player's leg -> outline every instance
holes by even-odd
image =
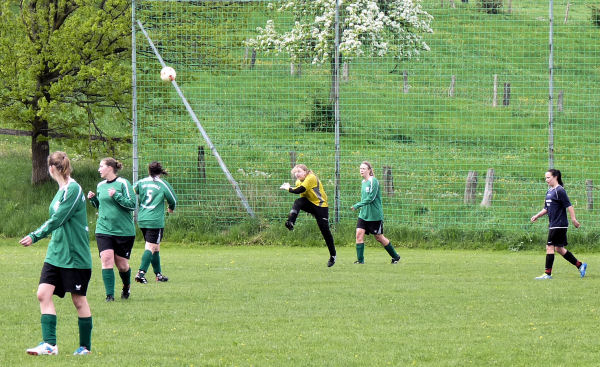
[[[538,277],[536,277],[536,279],[541,280],[548,279],[552,279],[551,275],[552,273],[552,269],[555,257],[555,246],[551,244],[550,245],[551,241],[549,239],[549,244],[547,244],[546,249],[545,270],[544,274]]]
[[[375,231],[376,232],[374,235],[375,239],[380,243],[381,243],[384,248],[392,258],[392,263],[395,264],[400,260],[400,255],[397,253],[390,240],[386,238],[383,234],[383,224],[381,221],[381,223]]]
[[[582,277],[584,277],[586,273],[587,268],[587,264],[580,261],[569,251],[563,246],[556,246],[556,252],[557,252],[564,257],[563,258],[569,262],[573,265],[579,270],[581,278]]]
[[[114,273],[114,240],[113,236],[96,234],[97,246],[99,251],[101,263],[103,284],[105,288],[106,300],[107,302],[114,301],[115,274]]]
[[[114,260],[123,284],[121,296],[122,299],[128,299],[130,295],[131,275],[131,271],[129,263],[129,259],[133,245],[135,240],[135,236],[115,236],[116,243],[115,248]]]
[[[75,351],[74,355],[85,355],[90,353],[91,349],[91,337],[93,325],[91,310],[86,296],[90,278],[91,278],[91,269],[69,269],[64,280],[66,291],[70,292],[71,294],[72,301],[77,311],[78,317],[79,339],[79,348]]]
[[[303,210],[311,213],[311,206],[315,206],[307,199],[302,197],[295,200],[289,213],[287,221],[286,220],[285,225],[290,231],[293,230],[296,220],[300,211]]]
[[[163,228],[158,229],[153,229],[151,238],[150,249],[152,253],[151,262],[157,281],[162,282],[167,282],[168,278],[162,274],[161,262],[160,257],[160,243],[162,239],[163,233]]]
[[[330,257],[326,266],[330,267],[334,265],[336,261],[336,249],[334,243],[334,239],[329,226],[328,213],[328,208],[318,207],[312,204],[311,205],[312,207],[307,208],[311,214],[315,217],[318,226],[327,246],[330,256]]]
[[[53,303],[52,298],[55,288],[54,284],[40,283],[38,287],[37,296],[40,305],[41,317],[40,321],[41,323],[42,337],[43,341],[37,346],[33,348],[27,349],[27,353],[31,355],[54,355],[58,354],[58,350],[56,338],[56,327],[57,319],[55,307]]]
[[[366,229],[362,228],[360,221],[364,222],[359,217],[356,230],[356,245],[357,261],[354,262],[354,264],[364,264],[364,240],[365,230]]]

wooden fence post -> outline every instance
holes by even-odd
[[[586,184],[587,204],[587,209],[589,210],[593,210],[593,180],[589,179],[587,181],[586,179]]]
[[[467,176],[464,197],[464,203],[467,204],[472,204],[474,203],[477,185],[477,172],[475,171],[469,171]]]
[[[569,9],[571,4],[570,2],[567,2],[566,11],[565,10],[564,24],[567,24],[568,18]]]
[[[202,145],[198,145],[198,157],[197,166],[199,178],[203,180],[206,178],[205,165],[205,156],[204,149]]]
[[[349,64],[346,62],[344,62],[342,66],[342,76],[341,80],[346,83],[349,79]]]
[[[498,75],[496,74],[494,74],[493,79],[494,79],[493,88],[493,95],[492,106],[495,107],[497,106],[497,87]]]
[[[387,195],[392,196],[394,195],[394,185],[393,181],[392,168],[389,166],[383,166],[383,175],[384,191]]]
[[[296,64],[293,62],[291,62],[290,65],[290,73],[293,77],[294,76],[300,77],[302,73],[302,69],[301,64]]]
[[[564,91],[562,90],[560,90],[558,95],[557,104],[557,108],[558,112],[562,112],[563,110],[563,99]]]
[[[289,153],[290,157],[290,161],[291,167],[292,169],[296,164],[296,158],[297,156],[296,151],[290,151]],[[296,178],[293,174],[291,174],[292,182],[295,182]]]
[[[256,49],[252,49],[251,58],[251,63],[250,68],[253,69],[255,65],[256,59]]]
[[[408,75],[407,71],[403,71],[403,78],[404,82],[403,87],[403,91],[404,93],[408,93],[409,92]]]
[[[486,177],[484,193],[483,198],[481,204],[481,206],[486,207],[490,207],[492,202],[493,196],[494,170],[495,169],[491,168],[487,170]]]
[[[504,90],[503,105],[505,106],[509,106],[510,100],[510,94],[511,92],[510,87],[510,83],[504,83]]]
[[[451,78],[451,82],[450,87],[448,92],[448,96],[450,97],[454,97],[454,91],[456,78],[455,75],[452,75]]]

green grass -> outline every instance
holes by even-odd
[[[600,337],[596,331],[600,310],[595,296],[600,282],[593,264],[600,262],[600,254],[587,254],[579,258],[591,263],[589,275],[583,281],[575,269],[561,258],[556,259],[553,281],[534,281],[534,277],[543,272],[544,250],[521,253],[398,249],[402,257],[401,264],[393,267],[385,250],[371,243],[367,245],[365,266],[351,265],[356,253],[351,246],[338,248],[338,263],[332,268],[326,268],[326,248],[302,248],[283,246],[245,246],[241,247],[185,246],[162,243],[163,272],[172,279],[166,284],[133,285],[131,300],[105,304],[98,257],[93,256],[94,266],[88,297],[94,317],[93,355],[75,359],[71,354],[78,344],[76,314],[69,299],[57,299],[59,357],[31,357],[23,351],[40,341],[39,309],[35,294],[47,242],[43,241],[30,248],[21,248],[15,239],[0,240],[0,266],[10,278],[3,288],[3,316],[0,322],[0,359],[2,366],[62,366],[66,364],[137,366],[426,366],[530,366],[597,366]],[[142,243],[135,244],[131,265],[135,268],[139,263]]]

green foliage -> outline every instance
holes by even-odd
[[[503,0],[479,0],[481,10],[487,13],[492,14],[499,14],[503,5]]]
[[[27,249],[10,240],[0,240],[0,268],[16,280],[3,283],[3,311],[0,320],[0,359],[5,366],[32,366],[49,367],[70,365],[87,366],[112,365],[125,366],[313,366],[596,366],[600,336],[594,327],[598,317],[597,302],[593,296],[600,285],[600,279],[592,274],[581,280],[575,267],[558,257],[556,261],[552,281],[542,282],[532,279],[543,272],[544,252],[541,247],[534,253],[419,250],[397,248],[402,258],[399,265],[389,265],[389,255],[377,244],[368,242],[365,251],[366,265],[352,265],[356,254],[353,246],[338,248],[338,263],[333,268],[326,268],[327,252],[326,248],[293,248],[281,241],[279,246],[214,247],[163,242],[161,249],[162,269],[171,280],[167,283],[133,284],[131,299],[105,303],[99,256],[93,256],[93,272],[87,296],[94,320],[91,355],[79,358],[70,355],[78,346],[77,314],[69,297],[53,299],[58,315],[57,334],[60,355],[43,358],[26,355],[25,349],[36,345],[41,335],[39,305],[35,294],[48,241],[42,241]],[[144,243],[137,241],[130,261],[133,268],[139,265]],[[600,263],[598,254],[581,254],[575,249],[575,256],[592,264]],[[568,317],[558,317],[543,306],[549,302],[559,310],[568,310]],[[569,344],[569,354],[557,347],[566,340],[578,341]],[[143,341],[132,346],[134,339]]]
[[[12,127],[31,131],[35,138],[41,134],[40,141],[52,134],[61,134],[72,138],[64,143],[80,153],[92,153],[102,148],[105,143],[85,139],[90,135],[125,138],[129,136],[127,125],[130,114],[131,99],[130,34],[130,7],[128,2],[123,0],[102,1],[96,0],[61,0],[41,1],[25,0],[17,8],[14,1],[3,1],[0,10],[0,82],[4,86],[0,91],[0,121],[9,121]],[[108,143],[114,153],[119,145]],[[45,159],[34,154],[35,159]],[[38,162],[40,167],[44,166],[42,162]]]
[[[597,27],[600,27],[600,5],[589,5],[589,7],[591,11],[591,20],[593,25]]]
[[[312,101],[310,108],[306,116],[302,117],[300,122],[304,125],[305,129],[309,131],[320,132],[333,132],[335,128],[335,123],[334,108],[333,104],[326,99],[315,97]]]
[[[144,26],[149,28],[150,36],[165,62],[177,69],[181,66],[192,67],[196,70],[215,71],[220,69],[235,70],[240,68],[242,64],[238,55],[231,51],[241,46],[244,40],[242,34],[231,32],[236,29],[245,29],[249,20],[257,6],[251,2],[228,2],[224,1],[208,2],[187,2],[180,6],[174,1],[164,2],[145,2],[143,11],[138,11],[138,17]],[[152,51],[145,37],[140,32],[138,45],[141,54],[152,55],[153,61],[157,64]],[[188,42],[182,41],[191,30],[198,36]],[[144,73],[155,73],[154,69],[142,69]]]

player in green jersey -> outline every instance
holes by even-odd
[[[56,339],[56,311],[52,298],[54,294],[63,299],[66,292],[70,292],[72,300],[78,314],[80,347],[75,351],[75,355],[89,354],[91,350],[92,316],[86,295],[91,275],[92,262],[84,194],[80,185],[70,177],[72,171],[69,158],[64,152],[57,151],[48,156],[48,170],[50,175],[60,186],[49,207],[50,218],[36,230],[20,240],[20,244],[26,247],[51,234],[37,292],[37,297],[40,303],[42,335],[43,341],[37,347],[26,349],[29,355],[58,355]]]
[[[280,189],[287,191],[294,194],[299,194],[301,197],[295,200],[285,225],[290,231],[293,230],[295,222],[300,211],[304,211],[310,213],[316,220],[319,228],[328,248],[330,256],[326,266],[331,267],[336,263],[336,250],[333,237],[329,227],[327,197],[322,184],[315,174],[303,164],[298,164],[290,172],[297,178],[294,189],[288,182],[281,185]]]
[[[356,232],[356,244],[357,260],[354,264],[364,264],[364,234],[373,234],[376,240],[381,243],[392,258],[391,263],[396,265],[400,259],[400,255],[398,255],[391,243],[383,234],[383,212],[381,200],[381,193],[378,180],[374,176],[373,170],[370,162],[364,161],[359,168],[360,174],[363,178],[361,189],[361,201],[355,204],[350,208],[353,210],[360,209]]]
[[[114,301],[115,274],[113,268],[116,265],[123,284],[121,298],[128,299],[130,295],[131,273],[129,262],[131,252],[135,239],[135,227],[133,219],[133,215],[136,205],[136,200],[132,185],[128,180],[117,175],[118,171],[122,168],[122,164],[113,158],[103,158],[100,163],[98,171],[104,180],[98,183],[96,193],[90,191],[87,196],[93,206],[98,209],[98,216],[95,234],[102,265],[102,276],[105,288],[107,302]]]
[[[168,212],[172,214],[177,204],[177,199],[173,189],[167,181],[161,178],[161,175],[168,175],[159,162],[154,161],[150,163],[148,168],[149,176],[136,182],[133,187],[139,198],[138,224],[145,238],[145,250],[143,254],[139,270],[135,278],[136,281],[143,284],[148,283],[145,275],[151,263],[158,282],[168,282],[168,278],[162,274],[159,250],[160,252],[160,243],[163,236],[165,221],[165,210],[164,205],[165,199],[168,203]]]

